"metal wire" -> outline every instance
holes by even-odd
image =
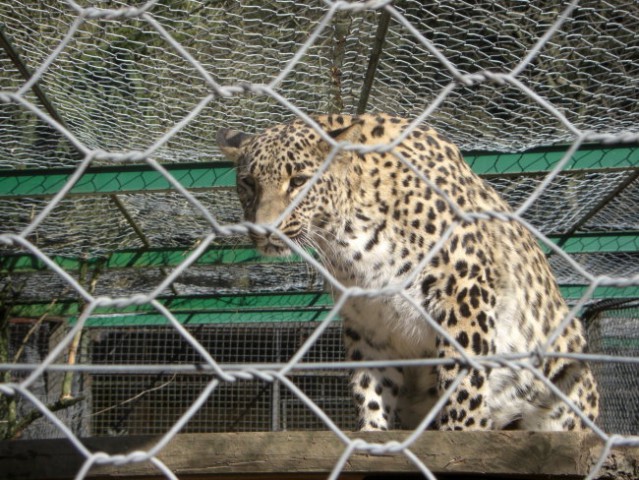
[[[0,17],[10,41],[20,46],[19,58],[29,59],[31,75],[2,58],[1,121],[8,126],[0,132],[0,160],[7,169],[73,167],[74,171],[52,197],[15,199],[1,204],[0,252],[31,254],[58,284],[59,298],[72,297],[79,306],[74,325],[57,327],[60,338],[43,346],[45,330],[32,334],[42,321],[15,329],[22,349],[0,365],[7,374],[0,386],[3,399],[19,398],[21,407],[37,411],[43,422],[68,439],[86,460],[75,478],[83,479],[92,465],[150,461],[168,478],[176,477],[155,455],[180,431],[278,430],[328,428],[346,447],[330,476],[336,479],[353,452],[404,454],[427,478],[435,478],[428,465],[409,450],[470,368],[506,367],[529,370],[582,418],[606,446],[587,478],[594,478],[613,446],[638,444],[636,425],[607,423],[613,434],[591,422],[532,364],[562,355],[600,365],[603,375],[623,382],[636,376],[638,348],[607,349],[600,346],[613,337],[639,336],[634,315],[621,334],[608,332],[603,319],[598,352],[561,355],[544,349],[515,356],[472,357],[459,348],[460,358],[408,360],[369,365],[461,365],[459,376],[417,429],[402,443],[375,444],[345,436],[353,421],[346,384],[348,369],[369,364],[340,362],[339,311],[350,297],[405,293],[401,284],[379,291],[342,286],[317,259],[274,230],[302,261],[303,273],[279,289],[317,290],[324,282],[343,295],[313,323],[236,326],[184,325],[183,312],[166,300],[169,290],[198,269],[198,262],[213,245],[236,242],[250,231],[274,231],[273,226],[244,223],[224,192],[190,192],[165,165],[217,157],[211,132],[222,126],[258,128],[297,116],[317,129],[310,114],[343,105],[347,112],[359,103],[358,78],[362,78],[380,12],[391,20],[368,98],[370,110],[403,113],[417,125],[428,120],[466,149],[514,151],[558,143],[566,144],[563,158],[542,175],[490,179],[517,210],[514,214],[458,212],[464,221],[515,219],[525,225],[552,253],[553,267],[565,284],[578,280],[587,286],[548,344],[601,287],[639,287],[635,253],[613,253],[593,261],[569,254],[547,237],[568,230],[628,177],[628,171],[574,173],[564,169],[582,144],[637,144],[639,112],[633,95],[639,14],[636,1],[601,12],[577,2],[544,8],[530,1],[511,8],[490,2],[451,9],[447,2],[368,2],[229,2],[224,8],[194,1],[195,9],[152,1],[134,7],[118,0],[108,3],[66,2],[7,2],[0,5]],[[54,255],[98,256],[127,248],[146,249],[155,246],[189,246],[182,258],[148,283],[100,286],[86,274],[67,272]],[[91,166],[144,163],[171,187],[171,192],[119,194],[119,208],[99,198],[72,196],[70,192]],[[631,182],[584,224],[584,231],[637,229],[636,182]],[[75,373],[69,394],[86,395],[92,409],[74,426],[55,414],[42,384],[43,378]],[[79,437],[88,431],[95,435],[162,434],[151,449],[117,456],[88,450]],[[142,306],[162,321],[161,325],[99,329],[89,325],[105,309],[125,313]],[[338,99],[324,71],[335,55],[331,31],[338,14],[350,17],[350,33],[345,40]],[[14,273],[2,284],[5,303],[13,296],[38,297],[28,278]],[[391,148],[339,145],[327,138],[334,148],[321,168],[326,169],[340,148],[368,151]],[[561,67],[575,58],[588,65],[570,77]],[[237,285],[221,276],[217,293],[237,292]],[[39,104],[42,94],[50,95],[59,117]],[[448,335],[419,305],[413,305],[437,332]],[[149,405],[169,405],[161,416],[148,417]],[[446,240],[445,234],[419,265],[425,266]],[[45,126],[45,150],[32,131]],[[73,365],[66,358],[74,348],[81,352]],[[637,386],[632,386],[630,404],[637,405]],[[464,43],[469,31],[482,41]],[[169,406],[179,392],[185,403]],[[82,384],[83,374],[91,374],[91,386]],[[264,270],[244,275],[257,281]],[[101,224],[89,220],[97,208]],[[190,15],[201,15],[205,22],[193,22]],[[299,279],[313,269],[312,280]]]

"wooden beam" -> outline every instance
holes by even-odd
[[[482,478],[508,478],[557,480],[584,479],[598,459],[604,442],[590,433],[501,431],[491,432],[428,432],[421,435],[409,449],[436,474],[446,474],[447,479],[480,474]],[[320,431],[299,432],[183,434],[177,436],[158,454],[158,458],[180,478],[254,478],[268,476],[294,475],[298,478],[313,478],[317,475],[326,476],[332,469],[346,447],[332,432]],[[0,470],[14,480],[50,480],[74,478],[85,460],[67,439],[0,441]],[[359,478],[364,474],[394,473],[416,473],[417,469],[403,453],[376,455],[355,451],[344,465],[342,478]],[[611,478],[630,479],[639,478],[639,447],[615,448],[596,478]],[[94,438],[83,440],[86,447],[93,452],[124,454],[135,451],[148,451],[156,444],[158,437],[119,437],[115,438]],[[86,478],[94,479],[139,478],[165,478],[149,461],[122,465],[104,465],[93,468]],[[377,443],[403,440],[410,432],[395,431],[379,433],[350,433],[350,437]]]

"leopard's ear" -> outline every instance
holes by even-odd
[[[353,116],[351,124],[326,132],[337,142],[341,142],[360,143],[359,139],[362,130],[363,122],[362,120],[357,118]]]
[[[236,130],[228,129],[222,129],[217,133],[216,140],[218,145],[223,154],[230,160],[236,163],[241,155],[241,148],[252,136]]]

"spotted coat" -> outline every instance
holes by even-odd
[[[545,258],[533,236],[518,221],[507,218],[511,210],[498,194],[471,171],[456,146],[430,127],[422,126],[410,130],[408,120],[383,114],[358,116],[321,116],[314,119],[321,131],[299,120],[274,127],[254,136],[226,129],[218,133],[219,148],[237,164],[238,190],[247,221],[270,227],[272,233],[250,235],[258,248],[265,255],[285,255],[291,252],[282,236],[301,246],[316,248],[324,265],[338,282],[331,287],[337,299],[350,286],[365,294],[349,296],[341,311],[347,355],[350,360],[446,359],[447,363],[432,366],[364,368],[354,370],[351,382],[354,400],[359,410],[359,430],[383,430],[395,427],[415,428],[445,392],[454,389],[430,427],[459,430],[486,429],[572,430],[585,428],[584,420],[532,373],[534,367],[592,420],[598,414],[598,393],[589,366],[565,358],[547,359],[540,365],[519,369],[502,367],[470,368],[465,375],[459,360],[462,353],[476,357],[528,352],[542,347],[569,312]],[[561,353],[582,352],[586,347],[579,320],[569,321],[550,348]],[[283,213],[292,200],[296,206],[282,219]],[[369,149],[342,148],[356,143]],[[381,288],[379,295],[366,294]]]

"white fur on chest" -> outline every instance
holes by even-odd
[[[352,236],[343,243],[347,246],[332,249],[333,256],[329,260],[329,267],[336,278],[344,287],[357,287],[368,290],[370,294],[352,296],[343,307],[342,315],[360,331],[366,332],[366,336],[379,345],[383,345],[392,358],[424,358],[427,353],[434,353],[435,336],[432,328],[419,310],[407,299],[400,295],[381,292],[376,294],[375,290],[391,287],[400,286],[404,278],[397,278],[395,274],[398,268],[391,245],[399,240],[389,237],[389,231],[381,233],[379,242],[371,248],[366,248],[370,235],[364,232]],[[404,290],[404,294],[414,298],[419,306],[418,289],[412,287]],[[356,255],[360,256],[359,260],[352,260]]]
[[[349,324],[364,334],[373,346],[378,346],[389,359],[423,358],[427,356],[434,356],[435,335],[432,329],[425,319],[414,308],[407,300],[397,297],[377,298],[373,297],[360,296],[349,299],[342,308],[342,315]]]

